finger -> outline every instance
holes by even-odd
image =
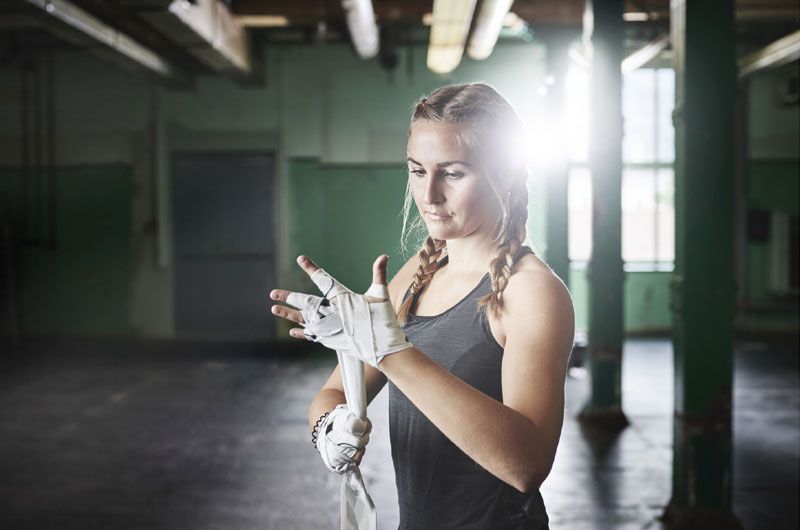
[[[304,320],[300,311],[288,308],[288,307],[277,305],[273,305],[271,309],[273,314],[280,317],[291,321],[300,324],[305,324]]]
[[[293,328],[289,330],[289,335],[295,338],[300,339],[307,340],[304,334],[304,332],[303,328]]]
[[[280,289],[272,289],[269,294],[270,299],[279,301],[283,302],[287,302],[288,296],[292,293],[286,290]]]
[[[353,460],[355,463],[360,465],[362,459],[365,453],[366,448],[360,448],[354,455]]]
[[[304,255],[300,255],[297,259],[298,265],[310,276],[320,268],[314,263],[311,259]]]

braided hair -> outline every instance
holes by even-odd
[[[413,108],[411,125],[420,120],[428,120],[440,123],[458,125],[456,141],[477,154],[483,174],[487,179],[498,202],[501,213],[493,229],[494,241],[497,245],[497,253],[490,263],[491,292],[478,300],[478,307],[485,306],[497,317],[503,309],[502,295],[511,276],[515,272],[520,249],[527,240],[528,197],[527,182],[527,169],[522,147],[522,123],[512,107],[495,89],[484,83],[471,83],[442,87],[417,101]],[[427,236],[418,254],[420,263],[409,290],[409,296],[398,309],[398,319],[402,324],[406,320],[415,296],[426,288],[440,265],[439,257],[447,251],[445,240],[436,239],[428,234],[423,219],[418,215],[409,222],[413,208],[413,198],[408,183],[404,199],[401,247],[406,250],[408,238],[421,235]]]

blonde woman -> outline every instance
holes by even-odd
[[[297,261],[323,291],[323,297],[307,297],[285,291],[272,290],[271,299],[301,305],[301,310],[275,304],[272,313],[302,325],[289,331],[293,337],[314,340],[365,360],[367,398],[369,402],[389,382],[390,438],[398,492],[401,529],[546,529],[548,519],[539,488],[551,470],[563,423],[565,378],[574,335],[573,300],[564,284],[525,243],[528,199],[526,164],[520,148],[521,122],[508,102],[488,84],[474,83],[442,87],[415,104],[408,134],[408,180],[403,231],[405,238],[413,201],[419,216],[414,222],[428,234],[419,253],[408,260],[386,286],[386,255],[373,263],[373,285],[365,296],[352,293],[303,255]],[[321,452],[328,467],[339,472],[360,461],[372,426],[347,414],[341,377],[338,366],[309,407],[309,426],[316,440],[326,439]]]

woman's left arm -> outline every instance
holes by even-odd
[[[564,387],[568,361],[574,338],[574,311],[569,291],[553,273],[522,270],[512,275],[503,294],[504,308],[500,323],[506,338],[502,363],[502,381],[503,403],[499,402],[456,377],[415,347],[385,357],[380,366],[384,373],[446,437],[486,470],[520,491],[525,492],[537,489],[548,475],[552,466],[563,422],[564,408]]]

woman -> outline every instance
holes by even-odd
[[[387,286],[393,314],[382,321],[373,314],[372,325],[396,334],[393,348],[384,347],[377,357],[359,354],[365,360],[367,399],[371,401],[388,380],[390,388],[390,436],[398,490],[401,529],[546,529],[549,521],[538,489],[552,467],[563,421],[565,376],[574,333],[574,312],[569,292],[553,271],[526,246],[527,194],[525,161],[520,148],[521,122],[507,101],[488,84],[474,83],[442,87],[415,105],[408,135],[408,184],[405,203],[404,232],[412,198],[428,234],[421,251],[405,263]],[[360,460],[371,428],[346,413],[342,383],[338,366],[309,407],[309,425],[316,439],[326,438],[323,459],[340,470]],[[273,306],[273,313],[305,326],[289,331],[293,337],[316,340],[301,312],[284,306]],[[373,287],[385,285],[386,256],[378,257],[373,266]],[[302,255],[297,262],[314,279],[324,272]],[[272,299],[292,302],[287,291],[273,290]],[[323,299],[327,314],[342,306],[328,305]],[[368,298],[371,305],[381,298]]]

